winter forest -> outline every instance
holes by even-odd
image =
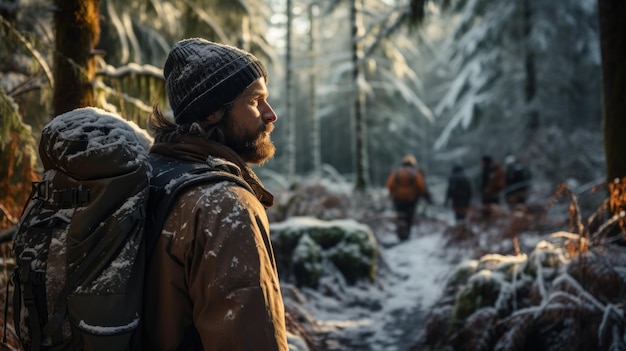
[[[53,117],[80,107],[93,106],[114,113],[144,129],[155,104],[172,117],[164,90],[163,63],[171,47],[180,39],[198,37],[247,49],[268,66],[270,101],[278,117],[272,137],[277,151],[273,159],[253,169],[276,198],[268,213],[286,311],[290,351],[339,351],[626,350],[626,158],[626,123],[626,3],[621,0],[165,0],[0,0],[0,208],[1,296],[11,301],[12,236],[31,193],[31,183],[40,179],[42,172],[38,143],[42,129]],[[414,155],[431,198],[419,200],[407,239],[397,237],[398,220],[386,181],[406,155]],[[515,158],[529,173],[527,200],[518,206],[509,206],[502,191],[494,204],[482,203],[481,161],[487,155],[504,168]],[[457,220],[447,197],[452,167],[463,167],[471,185],[470,205],[464,220]],[[14,331],[9,302],[0,315],[5,330],[1,349],[21,350]]]

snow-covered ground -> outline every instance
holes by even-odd
[[[436,193],[434,198],[440,200],[430,205],[420,205],[416,214],[417,222],[413,227],[409,240],[400,243],[396,237],[393,221],[394,213],[383,195],[372,195],[373,200],[363,201],[347,201],[350,197],[335,196],[343,201],[343,214],[370,226],[379,243],[379,270],[376,281],[372,283],[363,282],[353,286],[346,284],[339,274],[332,274],[333,267],[326,267],[327,272],[316,289],[286,289],[285,301],[292,318],[304,325],[315,347],[310,351],[414,351],[421,335],[425,332],[433,305],[440,302],[448,277],[462,261],[477,258],[488,253],[513,254],[516,244],[523,254],[531,252],[543,235],[567,224],[567,206],[557,203],[552,205],[552,214],[543,219],[541,210],[536,213],[529,211],[522,222],[505,208],[495,209],[491,221],[481,220],[481,211],[473,211],[469,217],[467,231],[455,226],[451,209],[441,206],[442,194]],[[346,206],[353,203],[365,205],[361,208]],[[309,350],[302,346],[291,351]],[[296,215],[311,215],[303,210]],[[524,229],[524,234],[518,231]]]
[[[327,288],[303,291],[306,298],[303,306],[317,323],[319,329],[325,336],[323,342],[324,350],[402,351],[409,350],[415,343],[423,329],[427,311],[440,295],[447,277],[456,263],[445,254],[443,232],[449,223],[439,220],[424,220],[413,227],[410,239],[403,242],[398,242],[390,225],[384,233],[376,233],[381,244],[379,280],[372,285],[347,286],[335,281],[325,283]]]

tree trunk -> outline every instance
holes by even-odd
[[[55,116],[80,107],[94,106],[94,94],[92,84],[96,70],[96,59],[94,55],[94,49],[98,42],[100,34],[99,17],[99,0],[55,0],[56,10],[54,18],[56,37],[55,41],[56,49],[54,74],[55,82],[53,97],[53,112]]]
[[[599,0],[599,12],[600,40],[602,60],[603,82],[603,125],[605,152],[606,156],[607,184],[611,184],[614,180],[626,177],[626,158],[624,154],[626,147],[626,100],[623,95],[626,90],[626,21],[622,18],[626,10],[626,1],[620,0]]]
[[[603,79],[603,127],[608,189],[609,193],[609,209],[614,215],[626,210],[626,163],[624,155],[626,148],[626,103],[624,96],[626,89],[626,21],[622,20],[626,9],[626,3],[622,0],[598,0]],[[620,225],[622,232],[626,234],[626,221],[622,218]]]
[[[361,16],[360,12],[363,6],[361,0],[353,0],[351,8],[352,39],[353,51],[353,62],[354,66],[353,73],[353,82],[355,90],[354,113],[353,111],[355,134],[354,138],[355,142],[355,159],[356,167],[355,190],[360,191],[366,190],[367,184],[367,174],[368,170],[367,161],[367,149],[365,111],[364,112],[365,102],[365,93],[361,87],[364,79],[362,68],[364,55],[362,39],[360,37],[364,34],[365,30],[361,21]]]
[[[287,174],[289,181],[294,181],[296,170],[296,124],[295,117],[293,114],[293,108],[292,97],[293,89],[292,52],[292,25],[293,19],[292,0],[287,0],[287,20],[285,64],[286,72],[285,76],[286,86],[285,96],[286,108],[286,119],[288,130],[289,130],[287,138],[288,138],[286,151],[287,157]]]
[[[317,33],[316,10],[318,6],[315,2],[308,6],[308,14],[310,23],[309,36],[310,73],[309,76],[309,91],[311,123],[311,153],[313,173],[316,177],[321,175],[321,140],[319,119],[317,115],[317,107],[316,90],[317,84],[316,75]]]
[[[530,38],[532,26],[533,14],[530,2],[532,0],[523,0],[523,40],[525,50],[524,57],[525,82],[524,87],[524,95],[527,119],[527,129],[531,136],[540,128],[539,114],[533,105],[537,89],[536,82],[535,56],[530,42]]]

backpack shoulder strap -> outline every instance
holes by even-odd
[[[210,167],[203,163],[180,160],[152,153],[149,157],[153,175],[150,181],[150,192],[148,202],[148,220],[146,226],[146,242],[148,256],[155,246],[170,209],[182,191],[194,185],[206,183],[215,183],[223,181],[229,181],[254,193],[250,185],[241,178],[225,171]]]

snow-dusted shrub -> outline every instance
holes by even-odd
[[[450,304],[443,304],[441,305],[437,305],[428,312],[427,321],[425,331],[423,334],[423,339],[422,344],[411,350],[426,350],[430,351],[439,350],[444,350],[450,342],[450,333],[449,335],[450,327],[449,322],[451,319],[453,308]]]
[[[618,246],[594,247],[587,255],[575,257],[566,267],[566,272],[587,291],[603,304],[623,304],[626,300],[626,249]],[[555,289],[559,288],[555,285]]]
[[[297,285],[300,286],[316,287],[319,280],[323,273],[321,247],[314,242],[308,234],[304,234],[300,238],[291,256],[292,265]]]
[[[314,226],[309,228],[308,233],[313,240],[324,249],[328,249],[334,247],[343,240],[347,233],[342,226]]]
[[[460,289],[466,285],[468,280],[473,274],[477,272],[478,264],[478,260],[465,260],[458,264],[449,276],[446,281],[444,288],[444,295],[447,296],[456,295]]]
[[[626,350],[626,314],[623,305],[626,294],[626,249],[619,245],[597,245],[583,251],[568,251],[566,243],[574,239],[582,243],[585,239],[575,234],[562,232],[551,237],[550,241],[539,241],[528,256],[522,254],[509,256],[496,254],[483,255],[479,260],[468,261],[459,266],[448,279],[444,295],[430,314],[425,333],[417,349],[424,350],[508,350],[570,350],[577,351],[596,350],[600,351]],[[450,291],[456,291],[455,300],[449,298]],[[451,311],[451,314],[434,313],[438,311]]]
[[[358,280],[366,277],[372,279],[374,278],[376,271],[374,261],[376,256],[375,249],[366,241],[358,243],[346,241],[327,250],[327,256],[338,268],[342,273],[348,283],[353,284]]]
[[[337,220],[325,221],[311,217],[291,217],[287,221],[271,224],[271,231],[272,241],[275,248],[281,279],[291,280],[299,286],[316,287],[321,277],[331,272],[323,271],[324,263],[329,261],[336,267],[348,283],[354,283],[360,280],[370,280],[374,278],[377,265],[377,244],[373,233],[368,226],[352,220]]]
[[[465,319],[473,313],[483,307],[491,307],[495,306],[501,292],[503,285],[505,285],[503,274],[485,269],[483,269],[470,277],[467,284],[459,293],[455,302],[452,325],[462,324]]]
[[[512,275],[517,272],[519,266],[527,260],[526,254],[512,255],[488,254],[481,257],[478,263],[477,270],[487,269],[498,272],[503,273],[509,281],[512,279]]]
[[[489,346],[493,343],[495,333],[493,327],[498,319],[498,311],[492,307],[486,307],[476,311],[465,320],[464,326],[460,333],[454,335],[451,342],[458,349],[466,347],[467,340],[472,340],[472,350],[489,350]]]
[[[331,179],[321,179],[313,177],[301,179],[291,184],[285,184],[272,190],[275,195],[274,200],[274,204],[268,211],[268,216],[271,222],[283,221],[291,217],[300,217],[309,216],[325,220],[329,220],[348,217],[348,211],[351,207],[353,195],[349,185],[339,181],[335,182]],[[268,177],[268,172],[263,169],[264,183],[273,183]]]
[[[558,271],[568,259],[566,257],[566,250],[562,247],[557,247],[549,242],[545,241],[540,241],[536,246],[534,251],[532,252],[523,269],[524,273],[529,275],[535,277],[539,274],[545,277],[554,277],[558,272]]]

